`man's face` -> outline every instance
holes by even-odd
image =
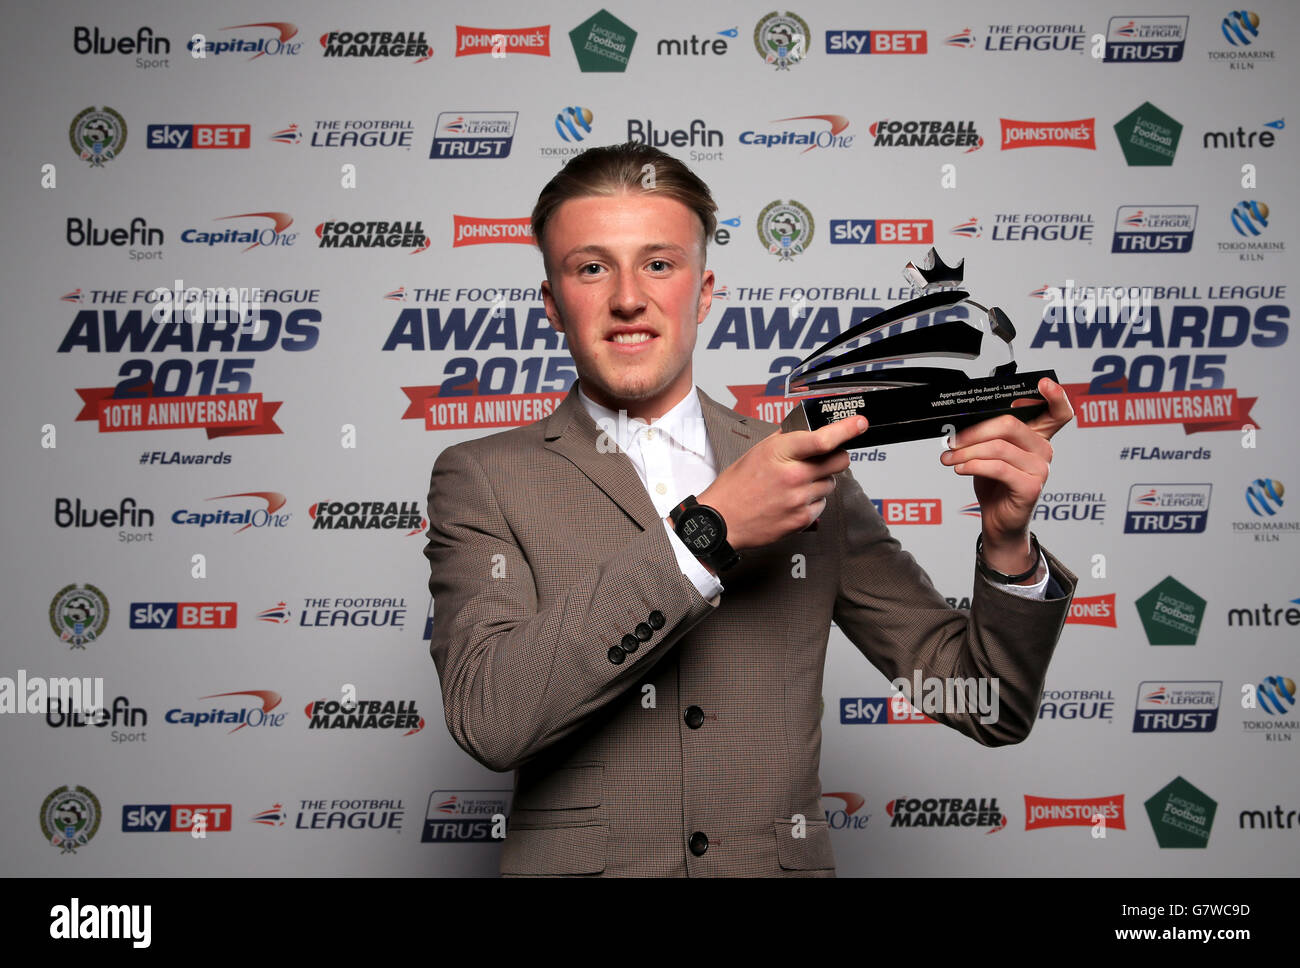
[[[565,334],[585,394],[604,406],[648,419],[660,416],[685,397],[692,385],[692,356],[698,327],[710,309],[714,275],[703,269],[700,220],[684,203],[663,196],[632,193],[571,199],[560,205],[548,222],[543,236],[549,276],[541,287],[548,316],[554,328]]]

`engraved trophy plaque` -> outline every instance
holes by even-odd
[[[941,436],[947,426],[957,430],[1008,412],[1025,422],[1046,411],[1048,404],[1036,387],[1041,378],[1057,379],[1052,369],[1019,373],[1011,345],[1016,330],[1002,309],[977,304],[962,285],[964,260],[947,267],[933,247],[922,258],[907,264],[902,275],[920,295],[891,307],[855,325],[802,360],[787,377],[787,395],[803,397],[781,424],[783,430],[814,430],[857,413],[867,418],[869,429],[844,445],[848,450]],[[1005,347],[1006,361],[993,366],[985,375],[969,375],[964,368],[935,365],[909,365],[910,360],[941,358],[979,362],[989,345]],[[953,320],[887,334],[886,329],[963,304],[974,308],[977,323]],[[902,363],[873,370],[845,373],[846,369],[881,363]]]

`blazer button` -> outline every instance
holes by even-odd
[[[628,634],[623,637],[619,645],[624,651],[629,653],[634,652],[639,648],[640,640],[634,635]]]
[[[709,844],[707,836],[703,832],[697,831],[690,836],[689,843],[689,848],[692,854],[698,857],[703,855],[707,851]]]
[[[653,636],[653,630],[647,623],[642,622],[635,627],[634,632],[637,638],[643,642],[647,641]]]
[[[700,707],[692,705],[685,710],[684,720],[690,729],[698,729],[702,724],[704,720],[704,713]]]
[[[607,655],[610,662],[617,665],[622,663],[626,657],[626,653],[618,646],[613,646],[608,651]]]
[[[650,613],[648,617],[648,624],[655,630],[659,630],[663,628],[666,623],[665,616],[660,611],[656,610]]]

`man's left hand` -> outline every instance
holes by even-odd
[[[1054,450],[1048,440],[1073,419],[1074,412],[1062,386],[1044,377],[1037,388],[1049,405],[1046,411],[1026,423],[1008,414],[989,419],[954,434],[953,449],[942,452],[941,463],[953,467],[957,474],[972,476],[982,521],[984,557],[989,567],[1015,575],[1032,566],[1028,531],[1034,508],[1048,477]]]

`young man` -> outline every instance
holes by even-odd
[[[447,448],[435,463],[429,496],[431,589],[435,602],[432,644],[449,729],[459,745],[491,770],[516,770],[513,806],[500,866],[503,875],[834,876],[834,864],[818,778],[822,673],[831,619],[888,680],[921,676],[995,678],[1000,702],[994,722],[973,711],[934,714],[987,746],[1019,742],[1032,727],[1045,673],[1067,613],[1076,577],[1030,538],[1028,525],[1053,455],[1048,439],[1073,417],[1063,389],[1048,380],[1039,385],[1050,410],[1028,424],[1006,416],[963,430],[941,462],[973,480],[984,526],[970,611],[952,609],[889,532],[851,474],[843,445],[866,424],[855,416],[812,433],[788,433],[720,406],[695,387],[691,363],[697,329],[708,313],[715,278],[704,262],[716,212],[707,187],[678,161],[652,147],[631,144],[589,150],[571,160],[543,191],[531,218],[548,277],[541,287],[551,325],[565,334],[580,378],[556,411],[538,423]]]

